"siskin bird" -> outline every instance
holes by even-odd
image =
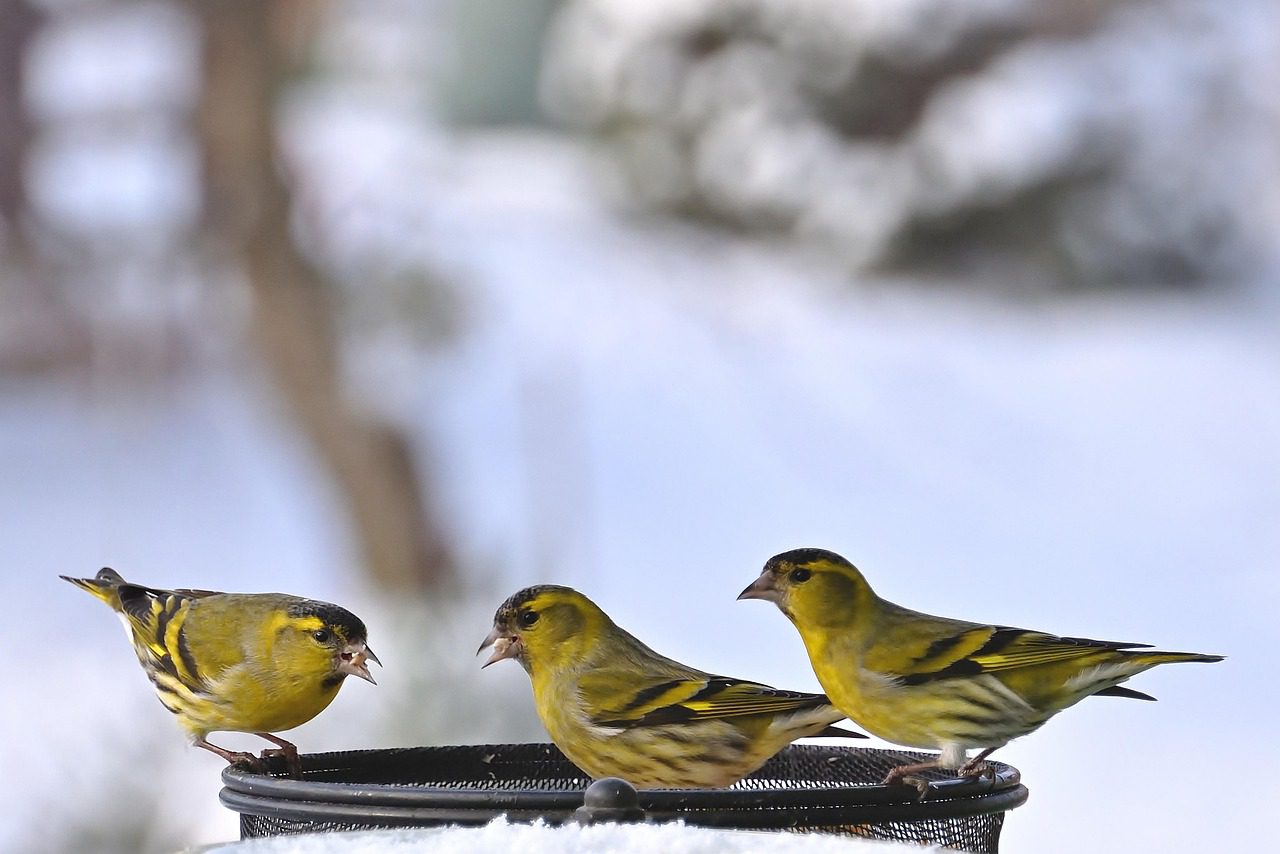
[[[278,746],[261,754],[283,756],[295,776],[299,768],[296,746],[271,733],[300,726],[324,710],[335,697],[345,677],[352,674],[373,683],[365,660],[381,664],[366,643],[366,625],[349,611],[332,604],[279,593],[233,594],[201,590],[160,590],[129,583],[110,568],[102,568],[92,580],[60,576],[106,603],[120,616],[140,662],[154,686],[161,703],[174,714],[197,746],[217,754],[231,763],[246,763],[261,770],[264,764],[250,753],[229,751],[206,741],[210,731],[252,732]]]
[[[819,736],[866,737],[830,726],[844,717],[823,695],[778,690],[765,685],[708,674],[659,655],[613,622],[594,602],[571,588],[547,585],[527,588],[514,594],[496,611],[493,629],[477,652],[493,646],[495,651],[483,666],[514,657],[530,675],[536,709],[553,742],[574,763],[594,778],[617,776],[640,788],[708,788],[729,786],[749,774],[796,738]]]
[[[1091,695],[1155,700],[1150,696],[1118,685],[1130,677],[1161,664],[1177,662],[1217,662],[1223,656],[1150,650],[1149,645],[1091,640],[937,617],[909,610],[877,597],[858,569],[840,555],[809,547],[771,557],[759,578],[737,597],[770,600],[797,626],[821,685],[835,704],[856,723],[880,738],[910,747],[941,750],[937,760],[894,768],[884,782],[909,782],[924,791],[928,784],[914,774],[935,768],[957,770],[961,776],[977,776],[990,769],[982,760],[1009,741],[1036,730],[1054,715]],[[981,751],[969,760],[968,749]]]

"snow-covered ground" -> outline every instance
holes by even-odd
[[[20,656],[0,707],[10,767],[23,769],[25,806],[0,820],[0,850],[36,850],[65,837],[123,850],[160,850],[236,836],[236,818],[217,804],[219,761],[183,745],[105,610],[56,578],[110,564],[148,584],[286,590],[346,602],[365,618],[385,667],[377,686],[348,685],[327,713],[295,733],[306,751],[446,740],[519,741],[537,732],[524,674],[515,665],[480,671],[472,655],[499,600],[525,583],[576,585],[658,650],[707,669],[804,690],[818,688],[793,629],[772,607],[733,600],[771,554],[801,545],[834,548],[859,564],[882,595],[919,609],[1054,631],[1230,655],[1222,665],[1165,667],[1132,682],[1162,702],[1086,701],[996,756],[1021,768],[1032,799],[1007,820],[1003,850],[1044,852],[1255,849],[1280,788],[1254,757],[1277,714],[1273,605],[1280,590],[1280,302],[1274,288],[1014,300],[947,283],[850,282],[821,260],[737,238],[607,212],[582,151],[555,138],[488,135],[441,141],[398,189],[430,202],[410,238],[462,282],[460,336],[452,347],[424,357],[377,339],[353,355],[352,382],[429,439],[455,540],[482,595],[438,607],[430,628],[360,587],[334,495],[258,376],[234,363],[162,391],[79,384],[58,387],[0,377],[0,514],[9,569],[0,578]],[[156,816],[145,838],[118,840],[107,828],[121,797]],[[439,682],[415,719],[389,715],[429,689],[404,677],[425,657],[436,663]],[[505,705],[507,717],[441,712],[441,696]]]
[[[384,854],[388,852],[448,851],[452,854],[490,854],[495,851],[516,850],[530,854],[596,854],[605,850],[617,854],[648,854],[659,851],[671,854],[756,854],[761,851],[782,854],[885,854],[907,851],[923,854],[941,849],[931,846],[927,848],[821,835],[797,834],[782,835],[692,828],[676,825],[606,825],[553,828],[542,824],[516,825],[499,820],[481,828],[462,828],[394,830],[262,839],[213,848],[205,854]]]

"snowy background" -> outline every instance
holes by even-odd
[[[812,210],[758,215],[789,180],[753,182],[747,163],[795,164],[786,142],[738,148],[738,183],[752,194],[717,196],[734,175],[708,182],[653,172],[655,183],[705,198],[635,192],[634,129],[665,151],[672,129],[658,108],[649,119],[625,112],[600,68],[638,68],[626,45],[664,43],[701,14],[759,15],[771,4],[687,4],[692,11],[665,18],[672,4],[562,3],[557,19],[519,22],[535,45],[478,63],[514,66],[487,90],[469,51],[512,35],[501,16],[438,1],[329,9],[313,43],[313,75],[284,104],[281,131],[306,217],[296,226],[319,264],[338,282],[342,384],[351,398],[405,432],[432,479],[439,517],[455,558],[454,576],[411,598],[369,580],[344,498],[247,342],[251,295],[201,271],[184,254],[199,206],[195,138],[170,117],[199,85],[197,23],[182,3],[37,3],[49,18],[27,56],[26,101],[38,118],[29,204],[47,226],[36,243],[73,273],[58,279],[54,312],[10,251],[0,269],[0,512],[10,567],[0,579],[22,661],[6,682],[0,725],[23,777],[22,805],[0,818],[0,850],[165,851],[235,837],[237,823],[217,802],[219,760],[185,746],[104,609],[56,578],[108,566],[153,585],[285,591],[343,602],[368,622],[385,668],[377,685],[346,685],[333,707],[291,736],[304,750],[542,739],[524,675],[517,666],[480,669],[474,652],[496,606],[518,587],[540,582],[572,584],[660,651],[706,669],[797,689],[818,690],[792,626],[775,609],[734,597],[774,553],[800,546],[833,548],[858,563],[881,595],[922,611],[1226,655],[1225,664],[1164,667],[1131,683],[1159,704],[1091,699],[995,757],[1020,768],[1032,798],[1005,823],[1004,851],[1200,851],[1257,848],[1280,787],[1254,759],[1280,700],[1269,649],[1279,640],[1271,605],[1280,594],[1280,265],[1277,265],[1274,111],[1279,87],[1249,91],[1252,111],[1213,74],[1187,104],[1230,95],[1218,119],[1235,153],[1202,155],[1199,138],[1142,119],[1132,145],[1160,139],[1169,151],[1150,175],[1174,184],[1181,163],[1196,163],[1186,207],[1132,203],[1153,185],[1109,168],[1091,171],[1088,187],[1042,161],[1038,172],[1020,156],[1042,139],[1063,139],[1078,121],[1054,93],[1017,75],[1009,91],[1034,91],[1055,118],[1039,137],[1014,133],[983,160],[1051,190],[1042,253],[988,238],[1027,210],[1008,201],[1024,192],[955,198],[956,209],[996,208],[979,228],[964,218],[904,264],[888,263],[926,208],[866,200],[877,242],[812,227]],[[1228,82],[1258,84],[1277,54],[1274,3],[1238,3],[1195,45]],[[1074,255],[1080,198],[1169,214],[1138,237],[1094,224],[1117,239]],[[541,86],[556,115],[589,133],[571,136],[509,105],[529,103],[536,76],[519,67],[549,27],[548,73]],[[1215,219],[1225,236],[1177,261],[1178,286],[1152,278],[1185,224]],[[832,209],[857,210],[847,160],[829,159]],[[1005,53],[968,85],[993,87],[1037,42]],[[936,258],[952,259],[956,234],[984,248],[960,273]],[[425,290],[446,319],[425,332],[412,294]],[[1080,41],[1088,52],[1140,23],[1129,17]],[[979,3],[995,21],[1036,4]],[[1161,66],[1109,56],[1120,76]],[[568,68],[593,96],[557,89]],[[1179,26],[1209,4],[1149,4],[1176,7]],[[997,98],[973,116],[1010,115]],[[664,93],[692,80],[669,71]],[[595,20],[594,41],[571,36]]]
[[[814,834],[772,834],[692,828],[676,824],[652,825],[604,825],[552,828],[538,822],[530,825],[510,824],[500,819],[480,828],[445,828],[378,831],[269,838],[212,847],[206,854],[381,854],[391,852],[447,851],[455,854],[483,854],[511,847],[530,852],[553,852],[557,854],[594,854],[603,850],[621,854],[663,851],[672,854],[748,854],[765,850],[791,854],[886,854],[908,851],[924,854],[942,849],[903,846],[865,840]]]

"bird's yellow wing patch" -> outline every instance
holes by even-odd
[[[913,661],[912,665],[897,675],[903,684],[919,684],[940,679],[1012,670],[1080,659],[1116,650],[1142,648],[1149,645],[1054,636],[1050,634],[1008,627],[986,626],[974,628],[935,640],[924,654]]]
[[[674,679],[649,685],[632,693],[626,701],[615,708],[599,710],[592,715],[593,723],[604,726],[628,727],[661,725],[688,721],[783,713],[813,708],[828,703],[826,696],[780,690],[756,683],[721,677]]]
[[[150,655],[152,666],[159,672],[167,673],[188,689],[198,693],[207,687],[192,655],[185,634],[185,624],[192,598],[181,592],[155,589],[126,583],[118,587],[121,610],[131,627],[136,647]]]
[[[971,659],[979,664],[985,672],[1032,666],[1082,658],[1095,655],[1099,652],[1149,647],[1151,645],[1120,642],[1099,641],[1081,638],[1060,637],[1044,633],[1012,629],[1000,629],[992,635],[992,642],[1001,642],[1002,633],[1010,633],[1009,641],[998,648],[988,651],[980,650],[972,655]]]

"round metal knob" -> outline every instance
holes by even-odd
[[[594,782],[584,791],[583,805],[574,812],[574,821],[583,824],[592,824],[602,822],[635,822],[644,820],[645,816],[644,811],[640,808],[636,789],[624,780],[608,776]]]

